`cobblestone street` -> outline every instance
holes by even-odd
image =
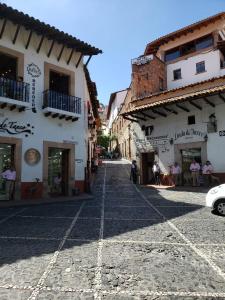
[[[118,161],[107,162],[99,169],[93,190],[94,200],[68,202],[27,207],[7,208],[0,208],[0,300],[34,300],[109,299],[123,300],[144,299],[149,300],[158,299],[162,300],[225,299],[225,219],[211,213],[209,209],[204,207],[205,199],[205,193],[150,189],[132,185],[129,179],[129,163]]]

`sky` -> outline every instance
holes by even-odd
[[[99,101],[107,105],[111,93],[125,89],[130,86],[131,76],[131,59],[135,58],[143,54],[146,46],[151,41],[171,32],[225,10],[225,0],[4,0],[0,2],[4,3],[15,8],[76,37],[102,50],[104,54],[94,55],[88,65],[92,80],[97,83],[98,97]]]

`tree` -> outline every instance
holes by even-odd
[[[109,135],[101,135],[97,137],[97,144],[100,146],[104,147],[107,152],[109,146],[110,140],[111,139]]]

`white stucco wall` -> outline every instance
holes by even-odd
[[[211,51],[207,51],[200,54],[199,55],[195,55],[183,60],[180,60],[174,63],[167,64],[167,85],[168,89],[172,89],[177,88],[188,85],[194,83],[206,80],[211,78],[220,76],[225,75],[225,69],[220,69],[220,59],[221,55],[219,50]],[[205,66],[206,72],[196,74],[196,63],[202,62],[200,61],[205,61]],[[181,69],[181,76],[182,78],[178,80],[174,80],[173,71],[177,69]]]
[[[31,88],[32,78],[27,71],[27,66],[32,63],[38,66],[41,72],[41,76],[35,79],[36,83],[35,102],[37,110],[36,114],[29,110],[19,113],[18,110],[12,111],[8,109],[1,110],[0,118],[0,122],[7,118],[20,124],[29,124],[34,127],[32,130],[34,134],[27,137],[23,134],[17,135],[15,137],[23,139],[22,146],[22,174],[21,181],[33,181],[37,177],[42,180],[43,154],[43,140],[62,143],[66,141],[75,144],[75,158],[83,161],[76,164],[75,169],[74,179],[79,180],[84,180],[84,169],[86,162],[86,142],[85,138],[86,130],[85,126],[86,120],[86,115],[84,115],[84,104],[87,97],[87,89],[85,85],[85,80],[82,60],[78,68],[74,67],[80,54],[75,52],[71,61],[67,66],[67,61],[71,50],[66,48],[59,63],[57,58],[62,46],[55,43],[51,56],[47,57],[51,42],[45,39],[40,52],[36,52],[41,37],[33,34],[29,48],[26,51],[25,46],[29,32],[21,29],[15,45],[12,44],[12,38],[16,27],[8,22],[3,37],[0,41],[0,45],[7,48],[12,49],[24,54],[24,82],[30,83],[30,96],[31,94]],[[42,111],[42,94],[44,90],[44,63],[46,62],[66,69],[75,72],[75,86],[74,95],[81,98],[82,104],[82,114],[78,121],[74,122],[62,120],[57,118],[45,117]],[[29,166],[23,159],[25,151],[30,148],[37,148],[41,154],[41,160],[36,166]],[[4,132],[0,132],[0,136],[10,136]]]
[[[225,104],[221,103],[214,108],[204,105],[204,109],[201,111],[197,110],[193,110],[189,113],[185,112],[181,112],[177,115],[172,114],[167,116],[167,118],[160,117],[155,120],[143,122],[139,125],[133,123],[132,128],[133,152],[135,151],[135,140],[137,141],[136,146],[137,153],[154,151],[152,147],[158,148],[158,154],[156,157],[163,173],[168,173],[170,164],[173,164],[175,159],[174,154],[174,146],[188,143],[201,142],[205,143],[204,136],[207,134],[208,138],[206,145],[207,155],[207,159],[209,159],[213,165],[214,171],[220,173],[225,171],[224,148],[225,150],[225,136],[219,136],[219,131],[225,130],[225,121],[224,117],[225,113]],[[207,133],[207,124],[209,121],[209,116],[214,112],[217,120],[217,132],[213,133]],[[149,139],[145,137],[144,133],[141,129],[142,125],[148,126],[153,124],[154,129]],[[195,115],[196,124],[192,125],[188,125],[188,115]],[[173,137],[173,143],[171,146],[170,141]],[[186,135],[181,136],[183,131]],[[195,130],[196,134],[193,134],[193,130]]]
[[[125,90],[117,92],[114,100],[111,106],[110,114],[109,117],[108,126],[109,130],[111,129],[113,121],[114,121],[118,114],[120,109],[121,104],[124,102],[127,92],[127,90]]]

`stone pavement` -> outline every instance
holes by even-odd
[[[129,165],[123,161],[105,162],[99,170],[94,187],[94,199],[86,201],[82,200],[51,204],[0,209],[0,300],[55,300],[90,299],[125,300],[144,299],[149,300],[158,299],[163,300],[225,299],[225,218],[214,215],[204,205],[205,193],[150,189],[133,185],[129,179]]]

